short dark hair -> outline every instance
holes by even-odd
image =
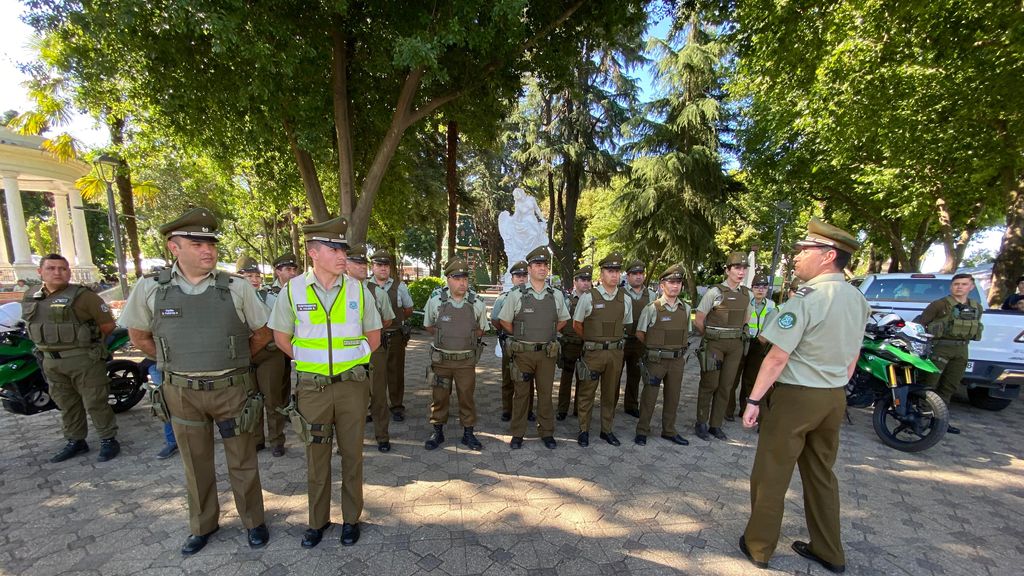
[[[55,253],[51,253],[44,256],[40,259],[39,268],[42,268],[47,260],[61,260],[70,265],[68,260],[60,254]]]
[[[961,273],[953,275],[951,282],[961,279],[968,279],[973,282],[975,281],[974,277],[970,274],[966,273]]]
[[[1024,275],[1022,275],[1017,278],[1015,283],[1018,284],[1022,282],[1024,282]]]
[[[833,248],[836,255],[834,263],[838,270],[844,270],[848,265],[852,257],[852,254],[848,252],[839,249]]]

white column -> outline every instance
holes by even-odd
[[[53,193],[54,204],[59,238],[60,252],[73,265],[77,265],[76,251],[72,234],[70,216],[68,208],[68,197],[66,192],[57,191]]]
[[[28,238],[26,225],[17,177],[17,173],[9,172],[3,172],[2,176],[7,208],[15,265],[24,264],[32,265],[31,252]]]
[[[92,258],[84,212],[81,208],[83,206],[81,196],[79,190],[73,186],[68,187],[68,198],[70,202],[71,223],[77,262],[79,267],[95,267]]]

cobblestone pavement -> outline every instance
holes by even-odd
[[[429,395],[422,383],[428,339],[420,333],[408,347],[407,421],[390,424],[394,451],[377,453],[367,424],[363,534],[357,546],[342,548],[334,527],[317,549],[303,550],[298,544],[306,525],[305,460],[290,430],[284,458],[259,453],[271,542],[265,550],[249,550],[231,498],[220,448],[218,458],[222,528],[196,557],[182,558],[179,550],[188,530],[180,459],[155,460],[162,443],[160,424],[151,418],[145,401],[119,418],[122,456],[104,465],[95,461],[99,441],[90,434],[91,453],[57,465],[46,461],[61,444],[57,411],[29,417],[0,414],[0,574],[200,574],[369,574],[376,575],[453,574],[596,575],[605,574],[749,574],[757,572],[743,557],[736,544],[749,512],[748,479],[757,437],[734,422],[725,425],[730,441],[702,442],[691,436],[696,388],[696,362],[688,363],[679,423],[692,445],[680,448],[660,439],[657,417],[647,447],[633,445],[635,419],[617,412],[615,431],[624,444],[616,449],[595,437],[587,450],[575,445],[576,419],[556,423],[557,450],[545,450],[532,429],[523,450],[510,451],[508,425],[500,421],[499,376],[491,337],[478,372],[477,396],[483,452],[463,450],[457,423],[448,424],[449,441],[440,450],[425,452]],[[964,431],[923,454],[904,454],[884,447],[872,432],[868,410],[852,411],[853,424],[844,425],[837,471],[840,480],[848,574],[1019,574],[1024,551],[1024,446],[1020,439],[1024,409],[1018,401],[1002,412],[989,414],[959,402],[953,406],[954,421]],[[822,570],[789,550],[793,539],[806,539],[799,476],[793,476],[779,548],[770,565],[775,573],[818,574]],[[340,487],[335,487],[334,517],[340,519]]]

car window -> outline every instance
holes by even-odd
[[[949,281],[920,278],[904,278],[896,279],[876,278],[867,288],[864,293],[866,300],[881,300],[903,302],[929,303],[949,295]],[[980,302],[980,294],[975,286],[969,297]]]

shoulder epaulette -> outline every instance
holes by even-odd
[[[811,294],[816,290],[813,288],[808,286],[804,286],[796,290],[795,294],[802,297]]]

